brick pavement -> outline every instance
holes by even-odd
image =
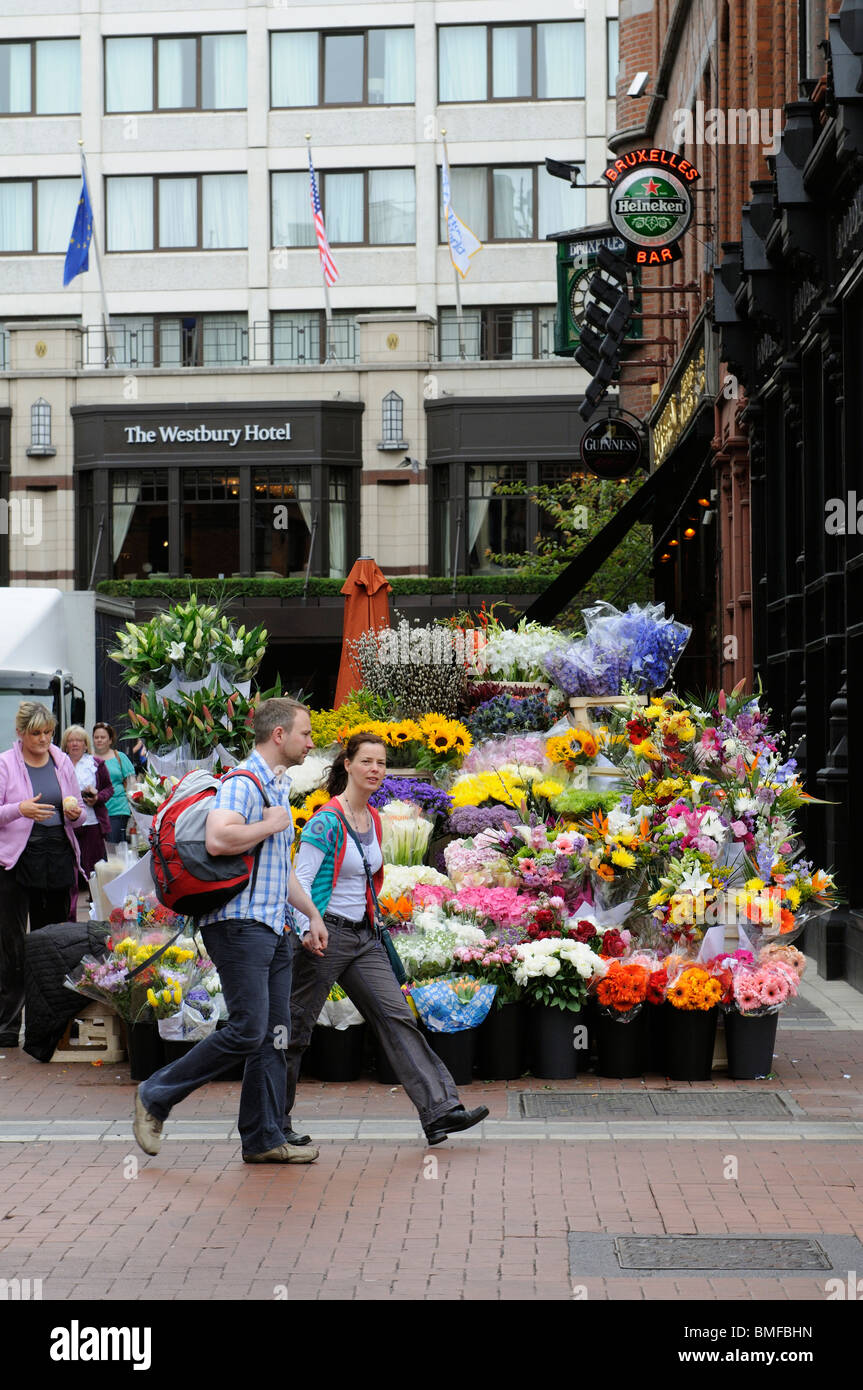
[[[308,1167],[260,1168],[242,1165],[238,1141],[227,1138],[236,1118],[240,1086],[222,1082],[201,1090],[175,1111],[177,1133],[154,1159],[137,1151],[128,1125],[134,1089],[126,1065],[41,1065],[15,1049],[0,1055],[0,1140],[10,1121],[44,1122],[48,1141],[0,1143],[0,1278],[42,1278],[44,1299],[149,1300],[378,1300],[783,1300],[825,1301],[825,1279],[863,1268],[863,1259],[825,1272],[751,1273],[666,1271],[643,1275],[619,1268],[611,1247],[612,1236],[677,1234],[792,1235],[863,1241],[863,1031],[848,1022],[848,997],[826,1028],[780,1027],[772,1080],[734,1083],[718,1071],[711,1082],[673,1090],[780,1091],[794,1104],[796,1120],[760,1124],[758,1136],[741,1138],[719,1120],[706,1138],[680,1121],[656,1122],[646,1139],[637,1126],[615,1121],[615,1140],[571,1125],[564,1137],[518,1138],[512,1102],[523,1089],[615,1094],[669,1087],[664,1077],[615,1082],[587,1074],[566,1082],[476,1083],[462,1092],[466,1104],[488,1104],[492,1122],[431,1151],[424,1148],[413,1108],[403,1092],[366,1078],[349,1085],[302,1082],[296,1115],[310,1129],[350,1120],[393,1125],[398,1137],[369,1141],[323,1137],[319,1162]],[[104,1121],[111,1133],[85,1141],[61,1137],[63,1121]],[[217,1140],[190,1138],[180,1121],[221,1126]],[[820,1007],[830,1007],[836,988],[821,983]],[[729,1156],[736,1159],[736,1177],[726,1177]]]

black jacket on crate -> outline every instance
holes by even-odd
[[[112,929],[109,922],[87,922],[51,924],[25,937],[25,1032],[24,1051],[41,1062],[49,1062],[72,1017],[86,1006],[87,1000],[63,984],[65,976],[88,954],[101,958],[107,954],[106,940]]]

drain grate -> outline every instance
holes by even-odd
[[[831,1261],[817,1240],[800,1238],[766,1238],[665,1236],[659,1237],[626,1237],[615,1238],[614,1249],[621,1269],[638,1270],[752,1270],[781,1272],[799,1270],[832,1268]]]
[[[519,1097],[520,1117],[535,1119],[565,1119],[579,1121],[602,1121],[610,1119],[651,1119],[660,1118],[689,1119],[713,1118],[766,1120],[792,1118],[792,1112],[778,1093],[717,1091],[689,1092],[653,1091],[636,1093],[522,1092]]]

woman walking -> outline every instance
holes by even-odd
[[[131,780],[134,776],[134,768],[126,754],[116,748],[116,732],[110,724],[99,722],[94,724],[92,736],[95,753],[102,758],[109,773],[112,789],[112,794],[106,805],[110,826],[106,839],[109,843],[120,843],[125,840],[130,813],[130,805],[126,794]]]
[[[69,757],[73,765],[85,812],[75,825],[75,833],[79,842],[81,870],[87,881],[97,862],[106,859],[105,838],[110,829],[106,805],[112,793],[111,779],[103,760],[93,755],[87,730],[79,725],[70,725],[63,734],[61,748]]]
[[[70,918],[70,899],[76,887],[79,861],[78,845],[72,826],[85,815],[75,771],[70,759],[52,743],[56,722],[52,713],[41,703],[25,700],[17,710],[15,726],[18,737],[12,748],[0,755],[0,1047],[17,1047],[24,995],[24,940],[29,915],[30,931]]]
[[[469,1128],[488,1116],[485,1106],[467,1112],[460,1102],[451,1074],[428,1045],[399,986],[375,927],[375,899],[384,877],[380,818],[368,800],[386,775],[386,744],[373,734],[354,734],[331,768],[327,789],[331,799],[306,825],[295,861],[295,874],[322,915],[326,931],[314,930],[297,914],[303,949],[295,949],[286,1107],[285,1132],[289,1144],[309,1143],[309,1137],[294,1133],[291,1118],[301,1057],[332,985],[338,982],[372,1027],[389,1064],[417,1108],[429,1145],[444,1142],[448,1133]]]

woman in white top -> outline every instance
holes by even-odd
[[[322,915],[324,927],[315,929],[297,915],[302,948],[295,951],[291,1007],[291,1039],[287,1054],[288,1076],[284,1132],[290,1145],[309,1143],[309,1137],[295,1133],[291,1118],[301,1058],[331,987],[337,981],[374,1030],[385,1057],[417,1108],[428,1144],[442,1143],[450,1132],[467,1128],[488,1116],[486,1107],[465,1111],[449,1071],[427,1043],[395,977],[375,923],[375,902],[383,877],[381,820],[368,800],[386,775],[386,744],[376,735],[361,733],[352,736],[332,767],[327,787],[331,799],[305,826],[294,865],[296,875]]]
[[[94,756],[88,732],[81,725],[70,725],[62,736],[61,747],[73,764],[86,814],[78,819],[74,827],[80,850],[82,872],[88,880],[97,861],[106,859],[105,836],[111,830],[106,805],[113,791],[109,772],[102,759]]]

